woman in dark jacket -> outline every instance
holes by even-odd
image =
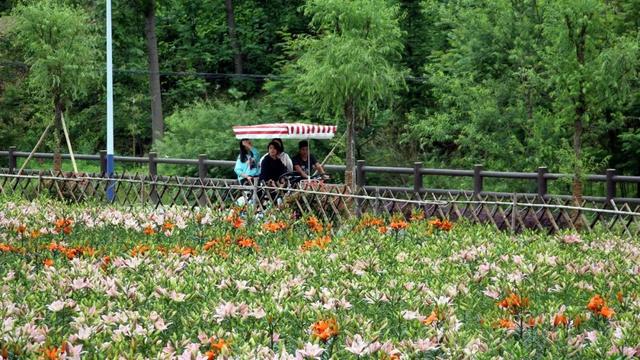
[[[271,141],[268,146],[268,154],[264,158],[261,163],[260,168],[260,175],[259,180],[264,182],[271,186],[275,185],[275,183],[279,180],[281,176],[287,172],[287,168],[282,162],[278,156],[282,151],[280,144],[274,141]]]

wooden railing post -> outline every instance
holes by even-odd
[[[414,189],[414,193],[419,194],[421,190],[423,187],[423,180],[422,176],[421,171],[423,164],[422,162],[414,162],[414,183],[413,187]]]
[[[364,188],[366,185],[365,172],[364,168],[365,164],[365,160],[357,160],[356,171],[356,184],[357,184],[359,188]]]
[[[614,179],[614,177],[616,173],[616,169],[607,169],[606,172],[606,199],[607,205],[610,205],[611,201],[615,199],[616,195],[616,183]]]
[[[156,163],[157,153],[155,152],[149,152],[149,165],[148,163],[149,170],[149,174],[152,178],[153,177],[157,176],[157,161]]]
[[[208,177],[208,168],[205,162],[207,158],[207,154],[199,154],[198,157],[198,171],[199,177],[202,181],[203,180]]]
[[[365,160],[357,160],[356,167],[356,182],[357,188],[356,193],[365,195],[364,188],[366,186],[365,171],[364,167],[365,165]],[[357,198],[355,202],[356,207],[355,212],[357,217],[360,217],[362,214],[362,207],[363,199]]]
[[[481,164],[476,164],[474,167],[474,186],[473,190],[474,194],[476,197],[480,196],[483,190],[483,178],[481,173],[483,169],[483,165]]]
[[[8,156],[8,163],[9,171],[12,175],[13,173],[17,167],[17,160],[15,154],[16,148],[15,146],[11,146],[9,147]]]
[[[540,200],[544,200],[546,195],[547,195],[548,189],[547,179],[545,178],[545,174],[548,173],[548,168],[543,166],[542,167],[538,167],[537,172],[537,190],[538,196]]]
[[[100,161],[100,170],[101,176],[105,176],[107,172],[107,151],[105,150],[101,150],[99,151]]]
[[[207,154],[198,154],[198,174],[200,181],[201,188],[200,189],[200,195],[198,196],[198,200],[199,206],[205,206],[207,201],[206,200],[206,189],[204,188],[205,184],[205,180],[208,174],[208,169],[205,161],[207,158]]]
[[[159,197],[157,192],[157,188],[155,183],[157,180],[157,161],[156,163],[157,153],[155,152],[149,152],[148,156],[149,158],[149,165],[148,163],[150,180],[152,182],[150,190],[149,196],[151,200],[154,205],[159,202]]]

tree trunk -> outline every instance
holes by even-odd
[[[581,138],[583,131],[583,126],[584,116],[588,110],[588,106],[585,94],[585,83],[579,78],[578,87],[578,96],[574,99],[575,109],[574,129],[573,140],[573,147],[575,159],[574,168],[574,174],[572,188],[573,201],[576,206],[581,206],[583,195],[582,170],[581,147]],[[576,59],[580,67],[577,71],[582,71],[585,61],[586,40],[588,24],[584,22],[580,27],[577,34],[574,29],[574,22],[565,14],[565,21],[569,35],[569,38],[575,48],[576,54]],[[594,14],[589,14],[586,19],[590,19]],[[577,226],[581,225],[578,222]]]
[[[576,118],[574,124],[573,149],[575,157],[574,172],[572,191],[573,198],[575,206],[580,206],[582,203],[583,192],[582,175],[581,152],[581,138],[583,130],[582,113],[576,108]]]
[[[226,11],[227,15],[227,22],[229,35],[232,48],[234,55],[234,66],[236,74],[243,74],[243,69],[242,56],[236,32],[235,19],[234,13],[233,4],[232,0],[225,0]]]
[[[355,174],[355,131],[356,133],[355,124],[355,109],[352,100],[348,100],[344,108],[345,117],[347,124],[346,149],[346,160],[345,181],[345,185],[349,186],[353,192],[355,190],[356,181]]]
[[[155,26],[155,0],[149,0],[145,12],[145,31],[148,54],[150,91],[151,101],[152,123],[152,144],[155,145],[157,141],[162,138],[164,131],[160,79],[157,40]]]
[[[54,97],[55,112],[54,123],[54,144],[55,144],[53,161],[54,169],[53,169],[56,173],[61,171],[61,164],[62,160],[61,155],[61,144],[62,136],[61,138],[62,128],[62,121],[63,103],[59,94],[55,94]]]
[[[574,170],[574,175],[572,187],[573,202],[575,206],[582,206],[583,194],[583,184],[582,177],[583,168],[581,154],[581,140],[584,124],[584,117],[588,110],[587,100],[585,94],[585,85],[581,77],[579,78],[578,85],[578,95],[575,101],[575,113],[573,143],[573,148],[575,157]],[[585,63],[586,40],[588,23],[582,24],[578,33],[574,35],[573,24],[569,18],[565,17],[570,36],[576,51],[576,59],[580,66],[578,71],[582,71]],[[584,225],[578,209],[574,216],[575,220],[574,225],[577,230],[582,229]],[[588,19],[593,15],[591,14]]]

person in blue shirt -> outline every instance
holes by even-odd
[[[258,151],[253,147],[250,139],[242,139],[240,142],[240,152],[235,165],[234,170],[241,185],[251,184],[253,178],[258,178],[260,174],[260,165],[258,161],[259,157]]]

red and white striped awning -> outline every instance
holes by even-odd
[[[270,139],[274,138],[291,139],[331,139],[335,134],[338,126],[328,125],[316,125],[297,123],[279,123],[275,124],[266,124],[246,126],[232,126],[236,139]]]

